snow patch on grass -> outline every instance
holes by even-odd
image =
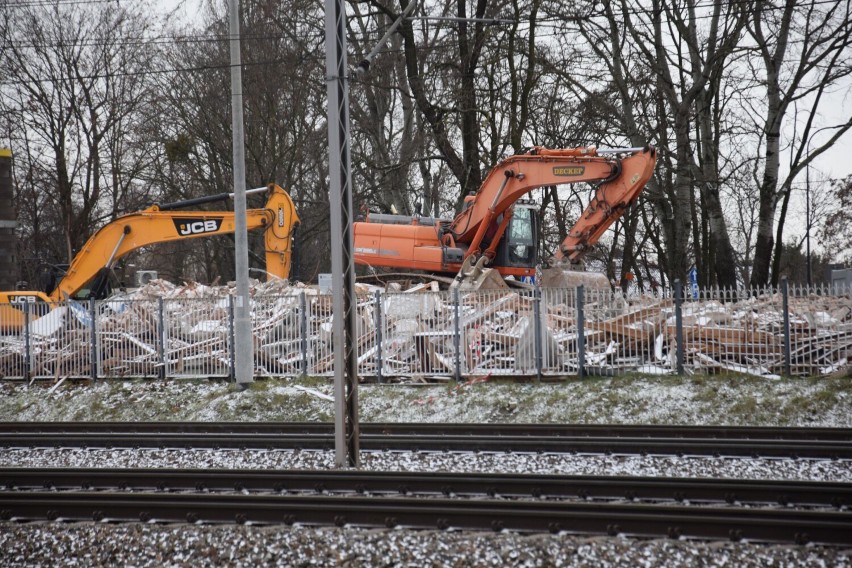
[[[359,411],[362,422],[463,422],[677,424],[852,427],[852,380],[847,378],[806,380],[800,379],[764,380],[733,375],[712,377],[671,377],[649,376],[573,379],[557,383],[515,383],[499,381],[421,386],[361,385],[359,389]],[[331,421],[334,413],[332,380],[307,377],[303,379],[275,379],[256,381],[244,392],[225,382],[202,380],[134,380],[63,384],[50,393],[51,384],[0,383],[0,421]]]

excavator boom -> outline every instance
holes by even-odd
[[[162,210],[155,205],[145,210],[123,216],[103,227],[93,235],[75,257],[64,277],[50,295],[51,300],[59,301],[78,292],[104,268],[109,268],[120,258],[142,247],[153,244],[234,233],[235,227],[234,213],[226,211],[184,211]],[[265,244],[267,272],[277,277],[285,279],[289,277],[292,248],[292,231],[299,221],[292,200],[282,188],[274,185],[269,188],[269,197],[265,208],[247,210],[247,230],[266,229]]]
[[[62,279],[50,294],[34,291],[0,292],[0,304],[19,305],[40,302],[59,302],[78,293],[105,269],[111,268],[120,258],[142,247],[167,242],[229,234],[235,231],[235,213],[228,211],[196,211],[176,210],[171,206],[153,205],[145,210],[125,215],[99,229],[86,243],[74,259]],[[272,277],[287,279],[290,273],[292,252],[292,238],[299,221],[292,198],[280,187],[272,183],[267,189],[267,202],[264,208],[247,210],[247,230],[265,229],[266,272]],[[0,309],[2,327],[8,327],[7,319],[19,320],[19,310]]]
[[[534,189],[545,186],[585,182],[599,183],[596,195],[563,242],[557,255],[578,258],[579,253],[595,243],[606,229],[636,200],[653,173],[655,162],[655,150],[651,148],[642,149],[623,159],[597,155],[596,148],[560,149],[554,150],[536,147],[527,154],[513,156],[503,161],[491,171],[472,201],[473,205],[456,217],[450,229],[457,242],[470,242],[466,256],[477,254],[488,226],[519,199]]]

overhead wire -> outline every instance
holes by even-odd
[[[118,0],[17,0],[13,1],[5,0],[0,7],[7,8],[40,7],[67,6],[93,4],[106,4],[113,3],[118,4]]]
[[[89,41],[50,44],[36,43],[13,43],[17,48],[32,49],[64,46],[69,45],[77,47],[107,47],[190,44],[197,43],[223,43],[231,40],[227,35],[217,36],[196,35],[171,37],[167,36],[157,36],[147,39],[127,39],[112,41],[94,39]],[[154,69],[141,71],[112,73],[108,75],[93,75],[81,79],[96,79],[100,78],[204,71],[230,68],[229,63],[220,65],[206,65],[182,68]],[[46,6],[109,3],[117,0],[38,0],[24,1],[13,4],[3,3],[3,7],[32,6]],[[290,39],[292,35],[282,34],[248,34],[240,38],[247,41],[256,41]],[[725,2],[698,2],[693,6],[698,9],[743,3],[749,0],[729,0]],[[558,28],[560,24],[571,23],[571,20],[561,20],[557,18],[542,18],[536,21],[538,26]],[[0,86],[19,85],[37,81],[48,82],[54,79],[0,81]],[[577,76],[581,78],[586,77],[590,79],[597,77],[597,70],[572,68],[575,75],[578,70],[586,72]],[[249,66],[285,63],[283,59],[243,64]],[[537,34],[540,39],[562,37],[560,32]],[[811,5],[826,4],[830,3],[839,4],[841,0],[814,0]],[[435,51],[446,49],[452,46],[434,45],[422,49]],[[320,61],[321,56],[308,54],[300,59]],[[631,13],[640,14],[652,13],[652,9],[638,8]],[[383,53],[402,53],[401,49],[397,50],[387,49]],[[314,38],[318,45],[323,39],[318,35]],[[784,7],[772,5],[770,9],[780,9]],[[593,14],[592,17],[599,17],[603,14]]]
[[[226,35],[214,36],[156,36],[146,39],[122,39],[118,40],[104,39],[91,39],[78,42],[34,43],[8,42],[16,47],[26,49],[45,49],[67,47],[104,47],[129,46],[169,45],[215,43],[226,43],[230,41],[230,37]],[[259,41],[292,39],[292,35],[286,34],[265,34],[261,35],[241,34],[240,41]],[[317,34],[316,39],[324,41],[321,36]]]
[[[229,40],[229,36],[195,36],[176,37],[160,36],[145,40],[117,42],[130,45],[182,43],[224,42]],[[17,2],[13,4],[4,4],[3,7],[52,6],[57,4],[62,5],[92,4],[115,2],[119,0],[35,0],[31,2]],[[536,20],[538,26],[554,27],[565,24],[569,24],[592,18],[607,17],[601,13],[590,13],[580,16],[573,16],[565,18],[557,17],[541,17]],[[730,0],[717,2],[696,3],[692,8],[697,9],[711,8],[728,6],[750,2],[752,0]],[[291,39],[289,35],[244,35],[240,38],[244,40],[267,39]],[[106,46],[116,45],[116,42],[91,40],[91,42],[75,44],[81,46]],[[843,0],[813,0],[808,4],[801,7],[829,4],[842,4]],[[638,7],[625,12],[633,15],[652,14],[654,9]],[[34,44],[18,44],[19,47],[25,47],[58,46],[63,44]],[[764,6],[764,10],[782,10],[785,6]],[[708,19],[714,16],[710,15],[696,15],[693,19]]]
[[[161,45],[203,43],[223,43],[231,40],[227,35],[215,36],[194,35],[196,36],[157,36],[147,39],[124,39],[115,41],[94,39],[80,42],[52,43],[13,43],[18,48],[43,48],[62,47],[66,45],[77,47],[107,47]],[[554,17],[544,17],[536,20],[536,26],[554,28],[552,33],[545,34],[539,33],[537,37],[544,38],[560,37],[564,32],[564,25],[591,18],[605,17],[604,13],[591,14],[565,19]],[[43,1],[39,0],[30,2],[17,2],[13,4],[4,3],[5,7],[46,6],[107,3],[117,0],[57,0]],[[291,35],[280,34],[244,35],[240,40],[251,41],[291,39]],[[696,3],[692,8],[699,9],[742,3],[750,0],[730,0],[726,2]],[[843,0],[814,0],[808,5],[830,4],[840,4]],[[637,8],[626,12],[633,15],[653,13],[653,9]],[[325,41],[318,32],[314,39],[318,42]],[[765,8],[779,10],[784,7],[771,5]],[[711,18],[713,15],[701,16],[696,14],[695,19]]]
[[[128,4],[128,0],[19,0],[12,2],[5,0],[0,6],[4,8],[41,7],[66,6],[101,4],[119,4],[123,1]],[[739,4],[748,4],[752,0],[718,0],[720,1],[697,2],[691,7],[695,9],[721,7]],[[643,8],[637,6],[628,12],[635,14],[644,13],[648,14],[653,12],[653,8]],[[813,0],[807,5],[819,5],[833,3],[839,3],[843,0]],[[763,7],[769,9],[782,10],[785,6],[775,6],[775,4]],[[689,7],[684,4],[684,8]]]
[[[142,71],[120,72],[105,74],[98,74],[75,77],[76,80],[88,80],[161,74],[205,71],[210,70],[215,70],[228,69],[233,66],[229,63],[223,64],[216,64],[179,68],[155,69]],[[46,83],[55,82],[57,78],[50,78],[46,79],[20,80],[4,80],[0,81],[0,86],[7,86],[38,83]],[[254,62],[242,62],[242,67],[249,67],[287,63],[291,64],[292,60],[283,58]],[[319,60],[319,55],[315,59]]]

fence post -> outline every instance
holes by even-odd
[[[235,315],[234,296],[230,293],[228,296],[229,301],[228,310],[228,327],[229,339],[228,343],[230,367],[229,374],[229,381],[235,382],[235,368],[236,364],[235,359]]]
[[[23,307],[24,309],[24,326],[25,348],[25,357],[24,380],[29,381],[31,377],[32,371],[31,348],[31,341],[29,325],[30,323],[30,308],[29,303],[24,303]]]
[[[542,375],[543,362],[542,361],[542,334],[543,332],[541,323],[541,290],[537,282],[533,289],[534,300],[533,304],[534,310],[534,352],[536,372],[536,383],[540,382]]]
[[[577,325],[578,365],[578,378],[585,378],[585,350],[584,295],[584,285],[579,285],[576,289],[577,321]]]
[[[683,329],[682,307],[683,295],[683,288],[680,279],[674,280],[675,304],[676,330],[676,371],[678,375],[684,375],[684,352]]]
[[[453,340],[454,344],[455,360],[454,378],[457,382],[461,380],[461,343],[460,320],[460,296],[458,288],[453,288],[454,329],[454,335]]]
[[[377,383],[383,383],[382,370],[382,308],[381,291],[376,289],[375,294],[375,308],[374,312],[376,335],[376,365]]]
[[[90,298],[91,336],[91,377],[93,381],[97,380],[98,374],[98,356],[97,343],[96,320],[96,301],[94,298]]]
[[[158,341],[158,347],[160,363],[160,368],[158,373],[159,379],[165,379],[167,375],[166,364],[165,341],[166,330],[165,326],[164,299],[161,295],[158,299],[158,324],[159,328]]]
[[[790,328],[789,305],[789,285],[787,277],[782,277],[781,284],[783,307],[783,324],[784,372],[787,377],[791,376],[791,337]]]
[[[301,366],[301,373],[303,377],[308,375],[308,327],[307,304],[306,296],[304,290],[300,294],[300,338]]]

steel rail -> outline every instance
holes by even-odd
[[[468,452],[581,454],[732,456],[748,456],[758,458],[781,458],[852,459],[852,440],[838,441],[759,439],[613,437],[581,436],[512,436],[506,435],[396,434],[362,433],[360,446],[365,451],[401,451]],[[242,449],[277,450],[300,449],[327,451],[333,447],[333,435],[324,433],[292,434],[204,432],[192,433],[152,432],[123,433],[51,432],[17,433],[2,433],[0,447],[13,448],[51,447],[120,448]]]
[[[99,490],[218,491],[342,493],[406,495],[410,494],[542,498],[620,499],[702,503],[741,503],[792,506],[852,507],[852,484],[835,482],[686,478],[494,474],[305,470],[250,470],[79,468],[0,468],[0,487],[9,490]]]
[[[523,436],[537,437],[541,436],[656,437],[679,438],[770,439],[786,440],[847,441],[852,439],[852,428],[798,427],[695,426],[592,424],[535,424],[511,423],[489,424],[467,423],[377,423],[361,422],[361,432],[367,434],[464,435]],[[333,431],[333,424],[320,422],[76,422],[0,422],[0,436],[10,433],[95,433],[102,432],[125,433],[211,433],[328,434]]]
[[[652,537],[685,537],[846,545],[852,544],[852,513],[846,511],[630,504],[536,500],[462,499],[393,497],[214,494],[207,493],[187,494],[103,492],[8,492],[0,492],[0,520],[130,521],[227,523],[296,524],[434,529],[457,528],[475,530],[600,534]]]

